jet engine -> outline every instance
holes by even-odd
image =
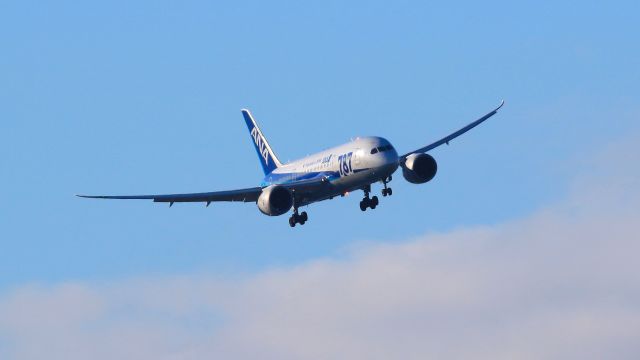
[[[424,153],[415,153],[408,156],[402,165],[403,177],[409,182],[415,184],[420,184],[428,182],[436,175],[437,169],[437,161],[431,156]]]
[[[260,211],[264,214],[270,216],[278,216],[287,213],[291,208],[293,204],[293,196],[289,190],[279,185],[273,185],[263,189],[261,194],[258,199],[257,204]]]

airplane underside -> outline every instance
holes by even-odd
[[[366,208],[375,209],[380,202],[377,196],[370,197],[371,185],[377,182],[382,182],[384,187],[382,190],[382,196],[392,196],[392,189],[386,185],[392,180],[392,175],[398,168],[398,164],[392,164],[380,168],[368,169],[355,173],[347,177],[339,178],[331,182],[327,190],[313,193],[313,196],[306,196],[301,199],[294,199],[293,213],[289,219],[289,223],[292,228],[297,224],[304,225],[308,219],[308,215],[306,211],[299,213],[298,208],[322,201],[344,196],[348,193],[360,190],[364,191],[364,197],[360,204],[361,211],[366,211]]]

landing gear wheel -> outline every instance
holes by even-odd
[[[371,199],[369,206],[371,209],[375,209],[379,203],[378,197],[377,196],[373,196]]]
[[[367,208],[374,209],[376,208],[379,203],[378,197],[377,196],[373,196],[372,198],[365,197],[360,203],[360,209],[365,212]]]
[[[300,215],[296,210],[291,216],[289,219],[289,225],[294,228],[296,224],[304,225],[308,219],[308,215],[306,212],[302,212]]]
[[[392,189],[388,187],[387,186],[388,182],[390,182],[392,178],[391,179],[391,175],[389,175],[388,178],[382,180],[384,187],[382,190],[382,195],[386,197],[387,196],[391,196],[392,194]]]

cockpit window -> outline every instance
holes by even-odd
[[[375,154],[379,152],[385,152],[393,149],[391,145],[389,144],[387,145],[375,148],[371,150],[371,154]]]

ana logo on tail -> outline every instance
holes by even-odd
[[[268,166],[269,164],[268,157],[269,159],[269,152],[266,143],[260,133],[258,132],[257,127],[253,127],[251,131],[251,136],[252,136],[257,147],[258,148],[261,155],[264,159],[266,165]]]

